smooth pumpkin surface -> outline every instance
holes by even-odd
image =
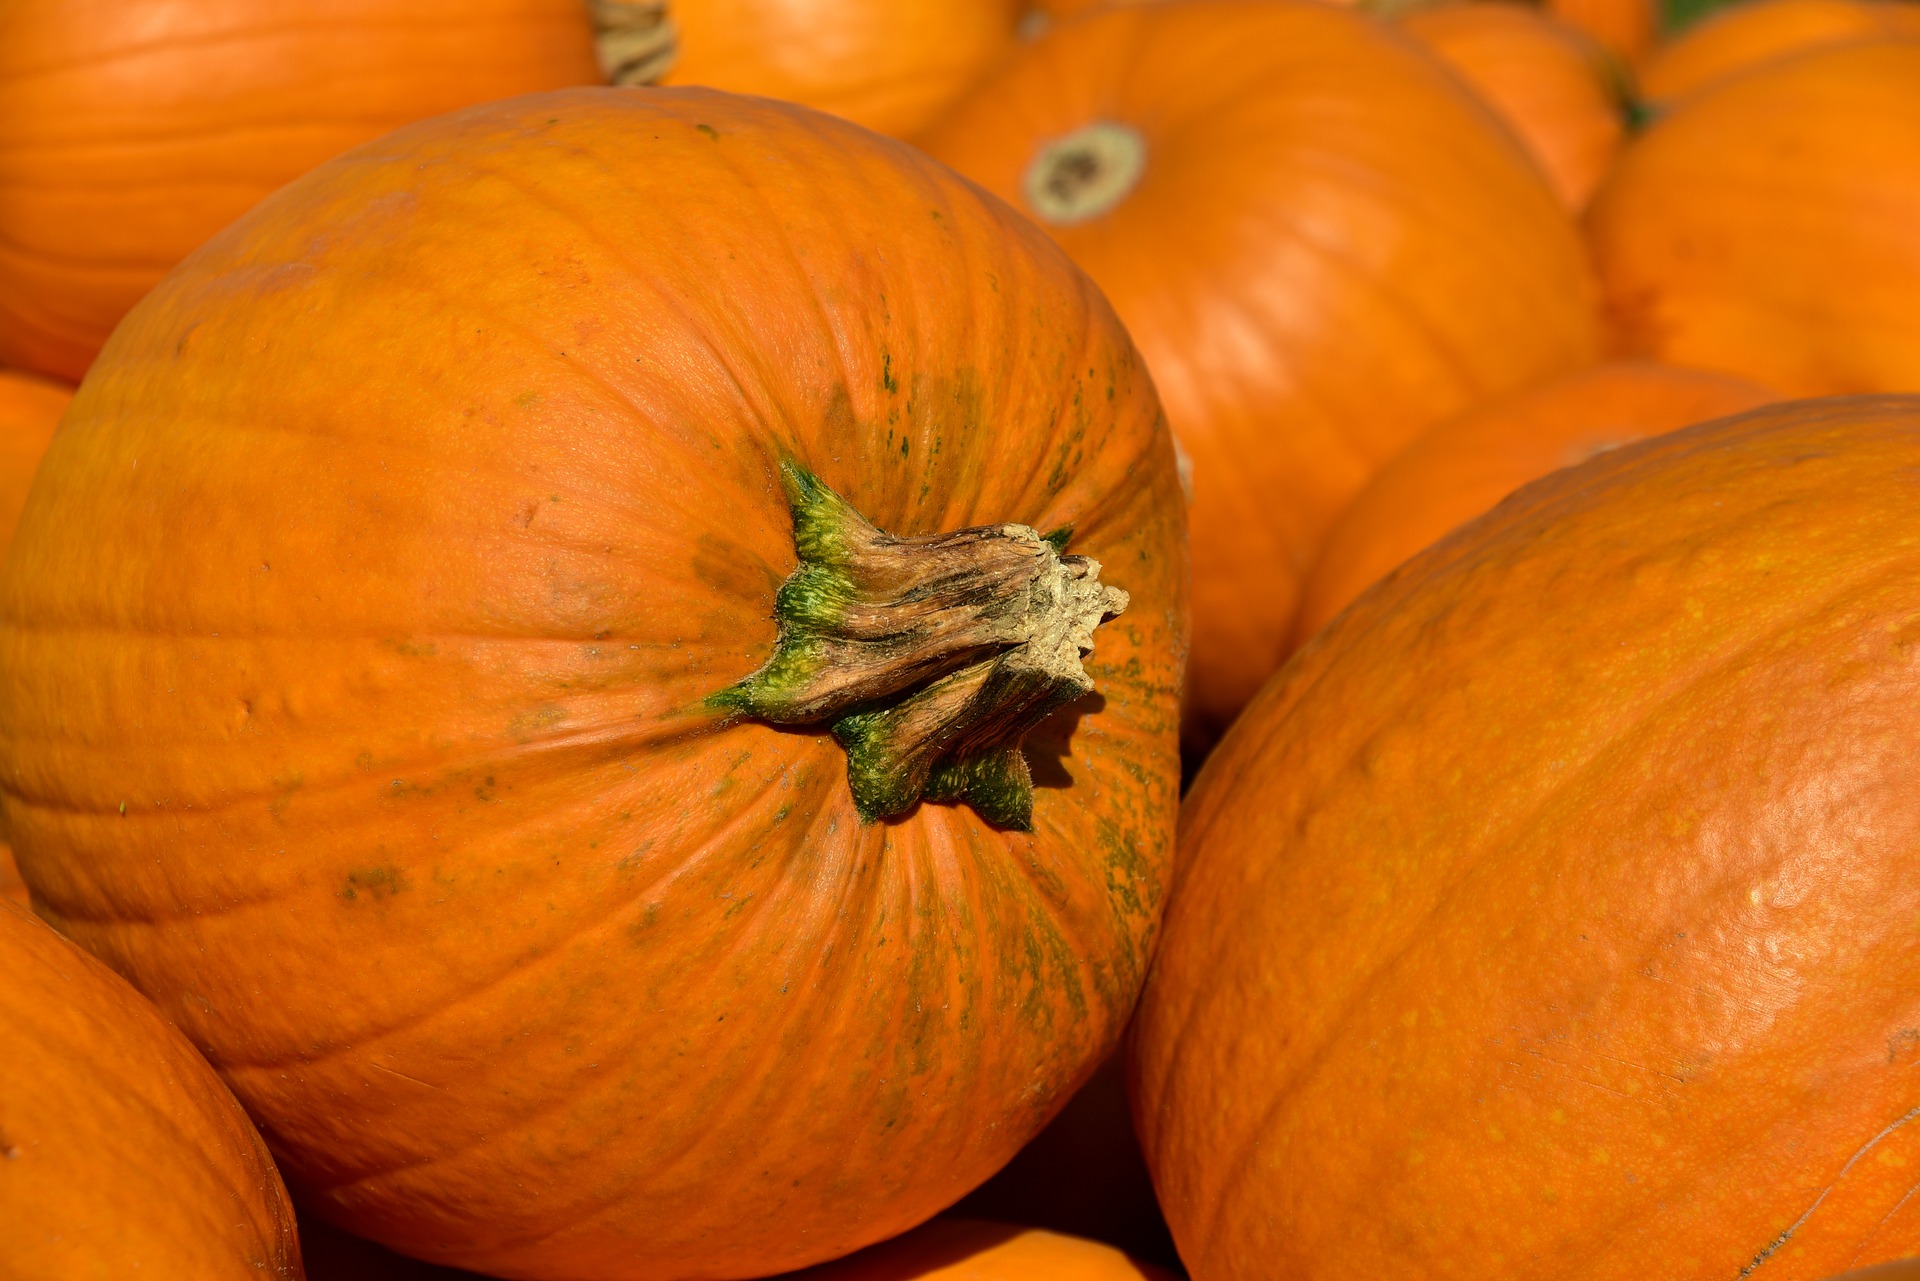
[[[0,1081],[0,1276],[75,1281],[118,1281],[131,1276],[222,1281],[301,1278],[300,1254],[285,1190],[257,1134],[230,1093],[186,1040],[125,982],[19,907],[0,900],[0,1038],[6,1049]]]
[[[1490,508],[1522,486],[1558,468],[1575,465],[1606,449],[1759,406],[1778,398],[1760,385],[1735,377],[1644,362],[1619,362],[1600,365],[1491,402],[1423,435],[1378,473],[1336,524],[1308,583],[1295,632],[1302,643],[1363,591],[1420,550]]]
[[[1170,1273],[1132,1260],[1109,1245],[1041,1230],[976,1220],[942,1219],[844,1260],[793,1274],[793,1281],[1163,1281],[1171,1281]]]
[[[1848,1273],[1834,1281],[1911,1281],[1915,1278],[1920,1278],[1920,1259],[1911,1259]]]
[[[1920,6],[1906,0],[1752,0],[1719,11],[1652,51],[1644,60],[1637,79],[1644,97],[1657,102],[1676,99],[1740,73],[1816,47],[1862,40],[1920,35]]]
[[[1186,573],[1172,444],[1142,364],[1098,290],[1034,228],[918,152],[817,112],[702,90],[603,89],[534,96],[426,121],[315,170],[221,235],[137,308],[78,396],[43,466],[0,591],[0,779],[22,869],[44,913],[136,981],[204,1048],[261,1124],[292,1185],[322,1217],[408,1254],[509,1278],[761,1276],[843,1254],[923,1221],[1011,1158],[1115,1045],[1143,977],[1171,855]],[[882,823],[860,820],[835,736],[741,719],[710,702],[773,653],[775,594],[797,561],[780,463],[801,461],[881,529],[911,536],[1006,520],[1061,531],[1132,598],[1087,659],[1095,691],[1033,732],[1031,832],[993,827],[964,805],[924,803]]]
[[[1920,178],[1920,40],[1837,45],[1760,68],[1686,98],[1627,149],[1589,213],[1590,236],[1617,345],[1626,354],[1742,374],[1800,396],[1920,389]]]
[[[922,141],[931,153],[1032,215],[1100,283],[1141,348],[1191,466],[1195,647],[1186,710],[1195,739],[1211,740],[1284,658],[1301,583],[1329,523],[1377,467],[1420,431],[1487,397],[1588,362],[1596,341],[1591,288],[1581,247],[1566,214],[1518,144],[1451,74],[1386,25],[1346,9],[1276,0],[1198,0],[1101,11],[1043,35]]]
[[[506,95],[600,81],[584,0],[181,0],[129,6],[116,0],[10,0],[0,11],[0,361],[77,382],[126,310],[189,252],[268,193],[331,156],[407,122]]]
[[[1920,450],[1920,397],[1817,400],[1761,409],[1621,448],[1541,480],[1418,557],[1334,622],[1266,689],[1205,766],[1182,811],[1180,877],[1133,1043],[1142,1142],[1182,1257],[1206,1278],[1580,1277],[1595,1281],[1740,1275],[1822,1277],[1919,1249],[1920,953],[1911,945],[1920,894],[1920,532],[1911,516]]]
[[[1469,0],[1410,11],[1400,25],[1450,65],[1512,127],[1547,174],[1563,202],[1576,211],[1584,206],[1622,145],[1625,134],[1624,106],[1605,52],[1582,32],[1545,11],[1500,0]]]
[[[929,125],[1012,48],[1021,0],[671,0],[668,12],[677,32],[677,56],[664,83],[699,85],[790,100],[819,108],[888,134],[906,137]]]
[[[1654,44],[1659,34],[1661,13],[1657,0],[1545,0],[1545,7],[1551,13],[1586,33],[1612,54],[1629,63],[1645,54]]]

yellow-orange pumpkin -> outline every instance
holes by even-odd
[[[1736,377],[1642,362],[1621,362],[1600,365],[1491,402],[1423,435],[1379,472],[1335,525],[1308,582],[1295,632],[1303,642],[1363,591],[1415,553],[1490,508],[1518,488],[1561,467],[1577,464],[1605,449],[1762,405],[1778,397],[1756,384]]]
[[[933,154],[1033,215],[1102,286],[1141,347],[1191,465],[1195,592],[1194,653],[1186,710],[1196,739],[1215,736],[1284,658],[1300,585],[1327,527],[1376,467],[1420,431],[1487,397],[1588,362],[1596,341],[1587,266],[1571,222],[1518,144],[1453,76],[1386,25],[1346,9],[1280,0],[1198,0],[1100,11],[1042,36],[922,141]]]
[[[1115,1045],[1144,974],[1171,855],[1185,574],[1181,503],[1170,437],[1140,358],[1096,288],[1025,220],[911,148],[806,109],[701,90],[600,89],[519,98],[412,126],[314,171],[222,233],[135,309],[79,393],[42,467],[0,589],[0,782],[22,869],[44,914],[132,977],[205,1050],[259,1121],[293,1187],[322,1217],[407,1253],[485,1273],[532,1278],[743,1277],[817,1262],[906,1230],[1003,1165]],[[1044,642],[1083,652],[1093,618],[1021,642],[1011,625],[1061,598],[1126,612],[1098,632],[1082,696],[1037,727],[1019,754],[993,718],[1024,710]],[[840,680],[862,711],[778,727],[780,679]],[[1033,568],[985,579],[970,566],[991,551]],[[1087,555],[1130,597],[1091,598]],[[879,628],[871,644],[814,625]],[[886,532],[863,529],[821,481]],[[916,786],[973,804],[911,801]]]
[[[1573,210],[1584,206],[1619,150],[1625,135],[1624,102],[1607,54],[1583,32],[1539,9],[1502,0],[1468,0],[1412,10],[1401,19],[1402,27],[1450,65],[1512,127],[1547,174],[1560,198]]]
[[[1172,1281],[1163,1270],[1131,1260],[1112,1246],[1042,1230],[974,1220],[942,1219],[854,1256],[793,1275],[791,1281]]]
[[[1195,1275],[1220,1281],[1281,1276],[1472,1278],[1818,1277],[1920,1251],[1920,948],[1920,533],[1912,516],[1920,455],[1920,397],[1842,398],[1768,407],[1607,452],[1531,485],[1361,598],[1269,685],[1205,766],[1182,811],[1180,876],[1133,1043],[1142,1138],[1174,1235]]]
[[[674,27],[675,54],[664,83],[698,85],[780,98],[823,109],[879,131],[905,137],[927,126],[1011,49],[1022,0],[671,0],[666,12]]]
[[[1720,10],[1650,53],[1639,70],[1638,83],[1645,98],[1656,102],[1671,101],[1742,72],[1817,47],[1860,40],[1920,35],[1920,6],[1905,0],[1751,0]]]
[[[1920,221],[1905,211],[1920,209],[1920,41],[1883,41],[1820,48],[1743,74],[1685,98],[1626,150],[1589,213],[1591,239],[1618,348],[1626,354],[1745,375],[1797,395],[1920,390]]]
[[[0,901],[0,1231],[0,1275],[21,1281],[88,1281],[136,1277],[207,1281],[294,1281],[302,1275],[291,1207],[266,1150],[234,1099],[195,1050],[122,980],[11,902]]]
[[[10,0],[0,8],[0,361],[77,381],[126,310],[187,253],[276,187],[335,154],[410,120],[512,94],[600,80],[584,0],[186,0],[130,5],[117,0]]]

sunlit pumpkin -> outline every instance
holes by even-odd
[[[186,0],[133,4],[115,0],[8,0],[0,9],[0,361],[77,381],[121,316],[179,260],[267,193],[333,155],[408,121],[506,95],[600,80],[584,0]]]
[[[1131,1260],[1112,1246],[1033,1228],[961,1219],[942,1219],[844,1260],[792,1275],[791,1281],[1172,1281],[1165,1271]]]
[[[1609,448],[1762,405],[1778,397],[1758,385],[1736,377],[1642,362],[1621,362],[1597,366],[1488,403],[1421,436],[1376,475],[1334,527],[1308,582],[1295,632],[1303,642],[1368,587],[1424,547],[1487,510],[1524,484]]]
[[[1823,1276],[1920,1252],[1920,948],[1920,535],[1914,523],[1920,396],[1807,401],[1766,408],[1612,450],[1534,483],[1363,595],[1263,691],[1202,770],[1181,815],[1181,874],[1133,1041],[1141,1137],[1175,1238],[1194,1275],[1217,1281],[1281,1277],[1644,1280],[1650,1277]]]
[[[1520,137],[1570,209],[1583,208],[1619,149],[1625,135],[1625,110],[1617,75],[1603,50],[1581,31],[1541,10],[1503,0],[1468,0],[1414,9],[1401,19],[1401,26],[1454,68]]]
[[[512,1278],[755,1277],[841,1255],[925,1220],[1006,1162],[1115,1046],[1144,975],[1172,853],[1186,559],[1175,457],[1149,377],[1094,286],[1037,229],[918,152],[820,113],[702,90],[599,89],[525,97],[404,128],[293,183],[214,240],[135,309],[79,393],[42,467],[0,589],[0,783],[22,870],[44,915],[132,977],[209,1055],[256,1117],[297,1193],[325,1219],[411,1255]]]
[[[1895,211],[1920,208],[1920,41],[1835,45],[1763,67],[1688,96],[1626,150],[1589,212],[1591,238],[1617,347],[1625,354],[1741,374],[1798,395],[1920,390],[1920,220]]]
[[[1117,7],[1062,26],[1025,47],[1008,69],[966,99],[923,143],[931,153],[1029,213],[1100,283],[1141,347],[1191,466],[1195,590],[1194,651],[1186,710],[1196,740],[1215,736],[1284,658],[1299,588],[1326,528],[1373,471],[1418,432],[1487,397],[1588,362],[1596,344],[1591,288],[1576,232],[1535,165],[1457,78],[1387,25],[1347,9],[1281,0],[1192,0],[1188,3]]]
[[[1659,35],[1661,6],[1658,0],[1545,0],[1545,9],[1591,36],[1603,47],[1624,61],[1630,62],[1646,53]]]
[[[1906,0],[1751,0],[1719,10],[1648,54],[1637,78],[1644,97],[1656,102],[1671,101],[1742,72],[1820,46],[1861,40],[1920,35],[1920,6]]]
[[[302,1275],[291,1207],[263,1144],[230,1093],[187,1041],[126,983],[12,902],[0,901],[0,1168],[0,1273],[22,1281],[146,1277],[202,1281],[297,1281]]]

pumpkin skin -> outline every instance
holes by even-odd
[[[1170,1273],[1132,1260],[1109,1245],[1046,1231],[974,1220],[942,1219],[849,1258],[794,1274],[791,1281],[1173,1281]]]
[[[269,192],[331,156],[406,122],[501,96],[601,81],[583,0],[180,0],[130,11],[115,0],[11,0],[0,12],[0,361],[77,382],[120,317],[179,260]]]
[[[1834,1281],[1913,1281],[1920,1276],[1920,1259],[1910,1259],[1848,1273]]]
[[[1511,126],[1546,173],[1555,191],[1571,210],[1583,208],[1619,150],[1625,135],[1624,108],[1604,52],[1583,33],[1541,10],[1498,0],[1472,0],[1411,11],[1399,24],[1451,66]]]
[[[1114,1046],[1142,981],[1171,855],[1186,568],[1173,449],[1144,368],[1099,292],[1036,229],[919,153],[817,112],[702,90],[601,89],[531,96],[414,125],[314,171],[212,241],[132,313],[80,392],[43,466],[0,591],[0,776],[22,869],[44,914],[134,980],[208,1053],[261,1124],[296,1194],[327,1220],[417,1257],[507,1278],[654,1278],[759,1276],[847,1253],[924,1220],[1006,1162]],[[927,804],[883,824],[858,821],[835,738],[726,719],[704,700],[754,670],[772,651],[774,591],[794,564],[793,528],[775,478],[783,454],[804,461],[882,528],[912,535],[1002,519],[1062,528],[1133,595],[1088,660],[1098,696],[1059,715],[1028,744],[1039,786],[1030,833],[991,828],[965,807]]]
[[[1920,397],[1836,399],[1769,407],[1617,449],[1541,480],[1423,553],[1327,627],[1264,692],[1205,766],[1182,813],[1180,877],[1134,1040],[1137,1119],[1175,1239],[1195,1275],[1211,1278],[1728,1278],[1762,1260],[1781,1277],[1818,1277],[1916,1252],[1920,1209],[1909,1195],[1920,1136],[1920,956],[1910,944],[1920,899],[1919,541],[1912,522],[1912,474],[1920,462]]]
[[[1549,12],[1590,36],[1613,55],[1629,63],[1644,55],[1653,45],[1658,34],[1659,16],[1655,0],[1545,0]]]
[[[1384,24],[1346,9],[1268,0],[1196,0],[1102,11],[1044,34],[921,141],[929,152],[1035,217],[1101,285],[1141,348],[1191,466],[1195,646],[1185,709],[1191,743],[1211,741],[1284,658],[1301,583],[1328,525],[1376,468],[1420,431],[1490,396],[1588,362],[1596,344],[1592,288],[1576,233],[1531,160],[1456,79]],[[1036,207],[1027,177],[1051,141],[1108,124],[1127,127],[1145,144],[1138,182],[1104,213],[1062,225]]]
[[[1868,39],[1920,35],[1920,8],[1910,3],[1869,0],[1752,0],[1716,12],[1655,50],[1644,60],[1637,80],[1644,97],[1655,102],[1671,101],[1752,68],[1820,46]]]
[[[0,900],[0,1035],[6,1043],[6,1069],[0,1076],[0,1229],[5,1237],[5,1276],[87,1281],[139,1276],[241,1281],[303,1277],[291,1206],[267,1152],[235,1100],[188,1042],[126,983],[20,908]]]
[[[1423,435],[1378,474],[1336,524],[1309,580],[1296,628],[1302,643],[1364,590],[1421,549],[1485,511],[1522,486],[1559,468],[1576,464],[1605,449],[1763,405],[1778,398],[1760,385],[1736,377],[1641,362],[1616,362],[1569,375],[1492,402]]]
[[[1749,72],[1686,98],[1627,149],[1589,212],[1590,236],[1618,349],[1627,354],[1745,375],[1799,396],[1920,390],[1920,234],[1912,220],[1880,212],[1920,206],[1920,40],[1822,48]]]
[[[672,0],[668,11],[677,31],[677,58],[663,83],[706,86],[785,99],[822,109],[884,133],[906,138],[930,124],[1013,47],[1020,0]]]

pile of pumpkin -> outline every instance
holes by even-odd
[[[1657,12],[1642,0],[1344,6],[1292,0],[271,0],[11,0],[0,14],[0,806],[10,847],[0,908],[0,1277],[689,1279],[807,1273],[824,1281],[1338,1278],[1822,1278],[1920,1254],[1920,621],[1920,7],[1898,0],[1767,0]]]

